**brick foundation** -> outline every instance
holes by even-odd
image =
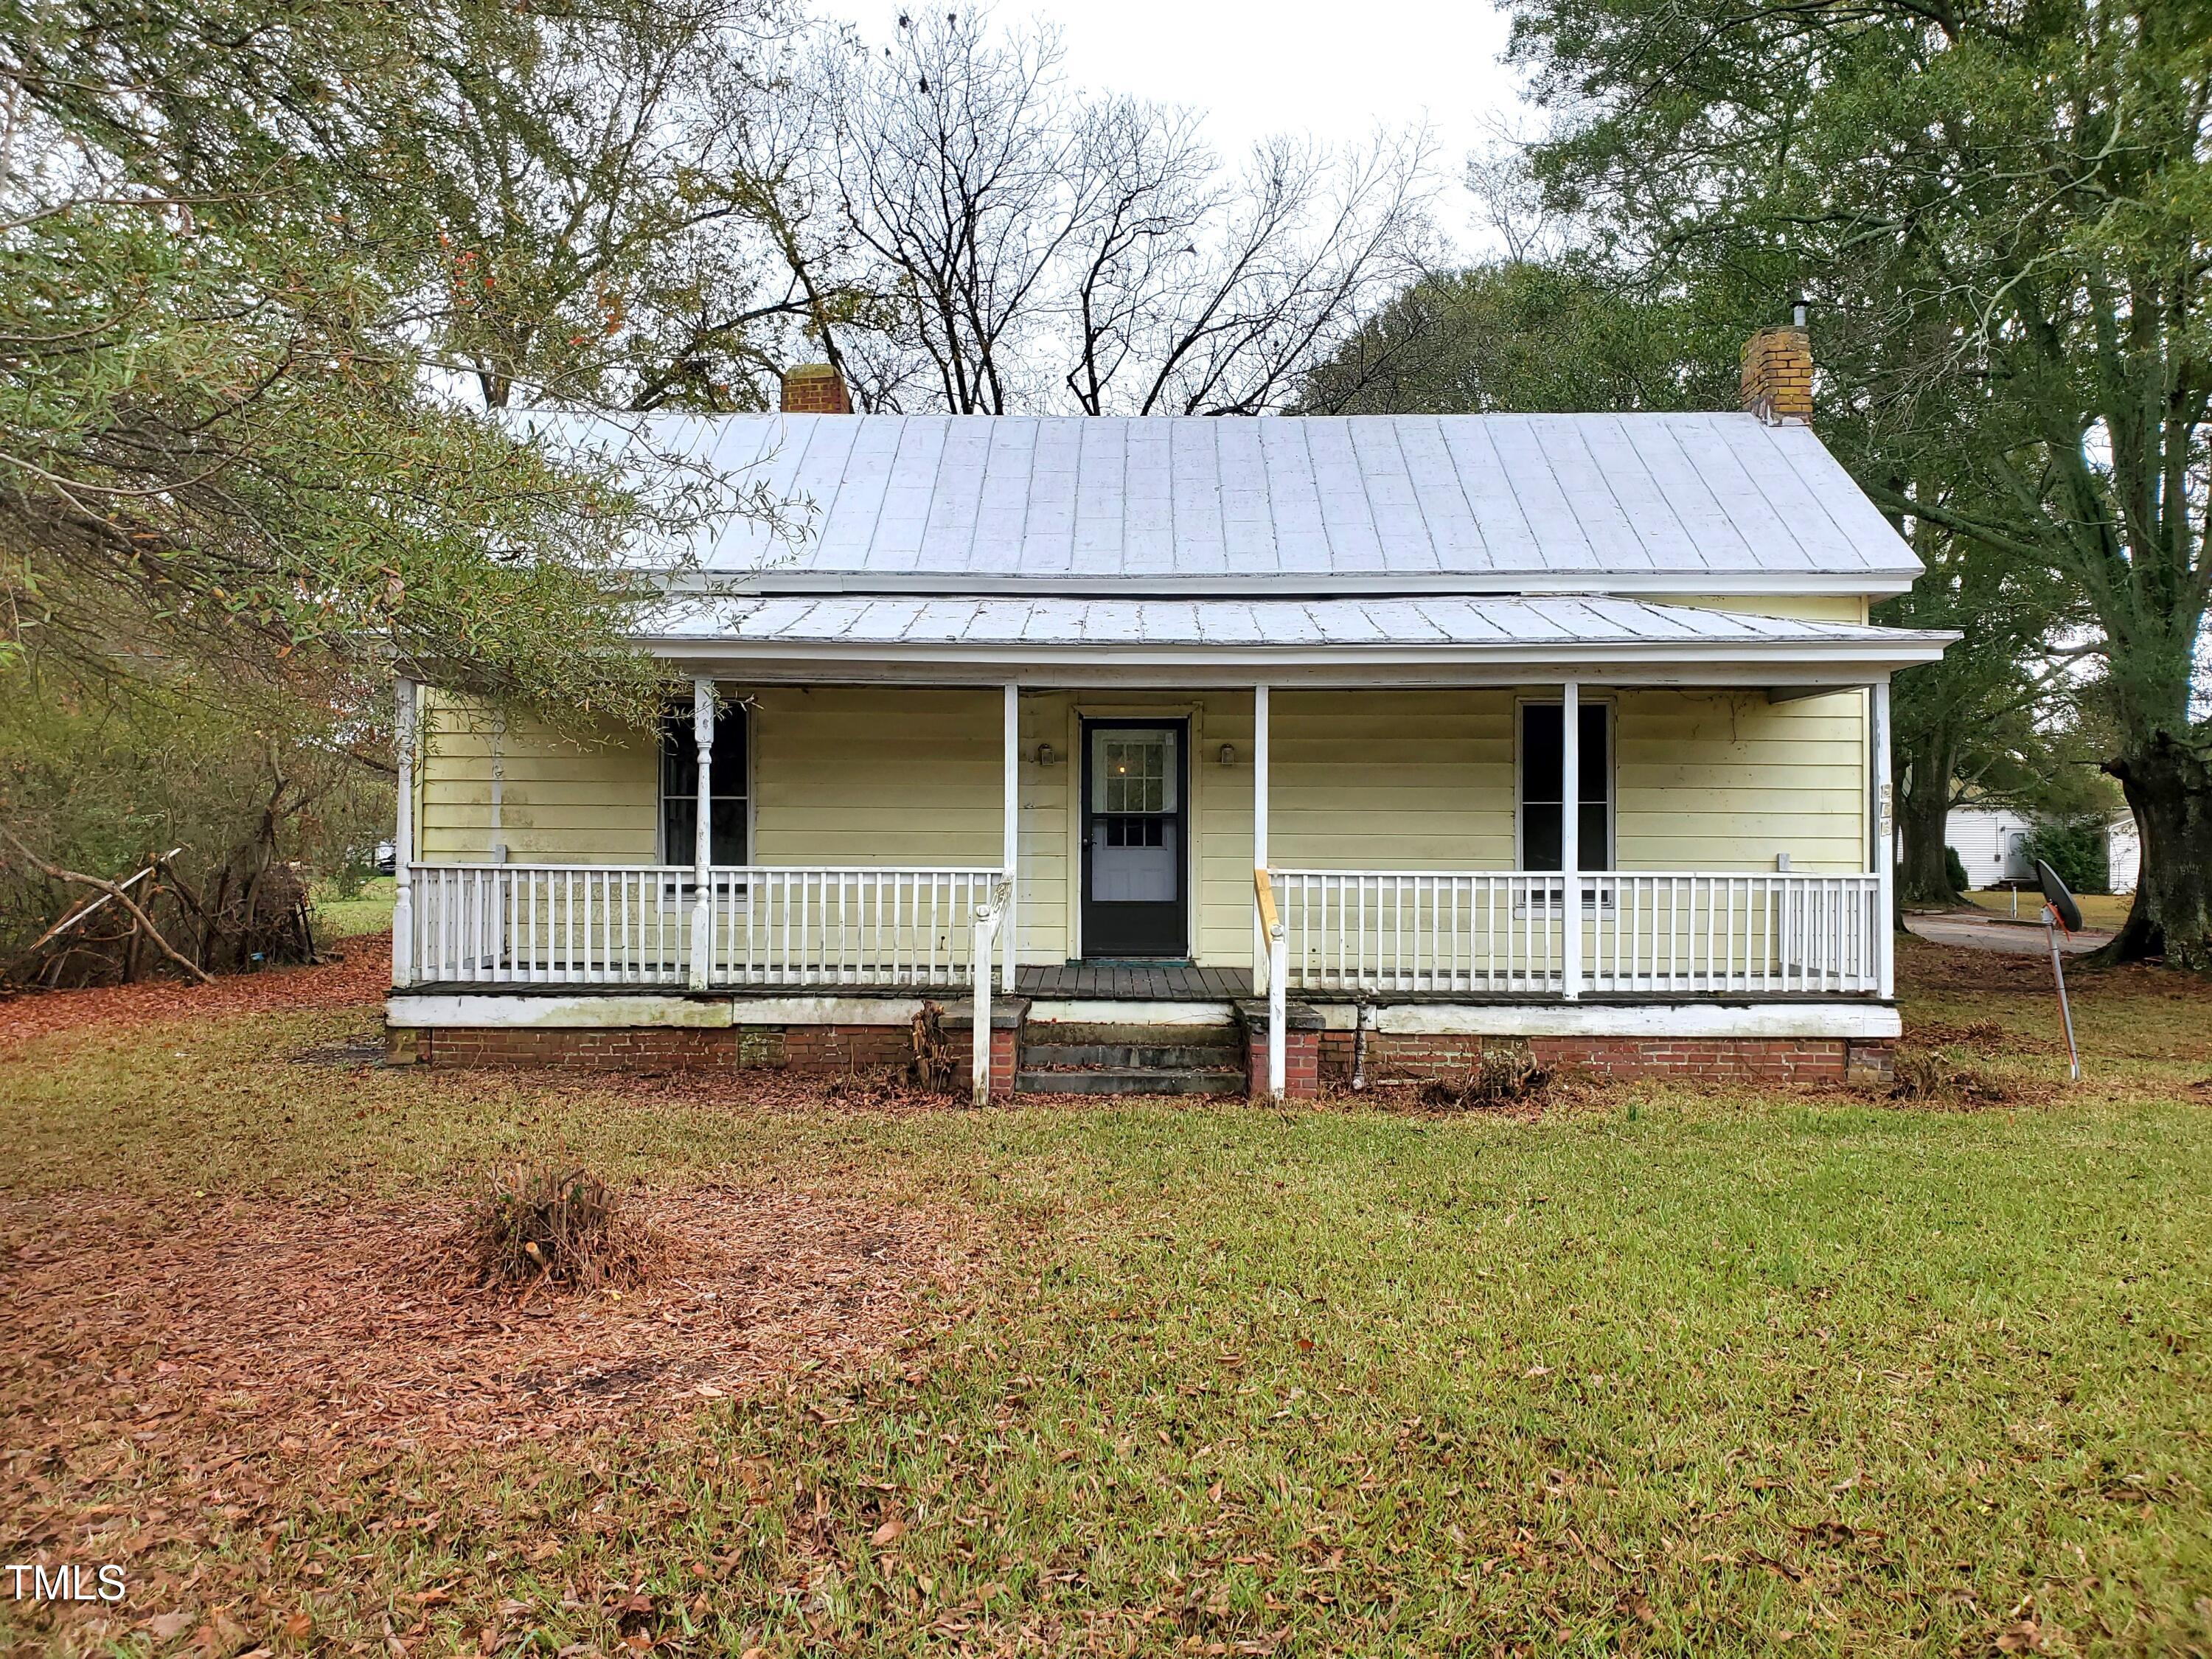
[[[905,1026],[796,1025],[705,1029],[644,1027],[605,1029],[396,1028],[389,1032],[392,1057],[441,1066],[542,1067],[587,1072],[714,1072],[769,1068],[835,1073],[907,1066],[912,1049]],[[1540,1062],[1565,1072],[1705,1080],[1743,1079],[1785,1083],[1880,1082],[1890,1076],[1893,1045],[1887,1042],[1825,1039],[1536,1037],[1525,1045]],[[1515,1041],[1464,1035],[1369,1032],[1366,1069],[1370,1079],[1463,1076],[1487,1047]],[[1310,1098],[1327,1081],[1340,1083],[1351,1076],[1353,1040],[1351,1030],[1321,1030],[1293,1016],[1286,1030],[1285,1081],[1288,1096]],[[1019,1060],[1019,1015],[993,1031],[993,1094],[1011,1095]],[[1254,1091],[1264,1093],[1267,1078],[1267,1033],[1263,1018],[1247,1026],[1247,1057]],[[969,1091],[969,1066],[963,1063],[957,1080],[963,1097]]]
[[[1747,1079],[1789,1083],[1834,1083],[1887,1075],[1890,1043],[1818,1038],[1532,1037],[1524,1045],[1539,1062],[1565,1073],[1595,1073],[1613,1078],[1663,1077],[1704,1080]],[[1518,1040],[1455,1034],[1370,1033],[1367,1036],[1366,1072],[1370,1079],[1464,1076],[1488,1046],[1521,1046]],[[1334,1081],[1350,1078],[1355,1037],[1348,1030],[1322,1033],[1319,1073]]]
[[[707,1072],[770,1067],[836,1072],[905,1066],[911,1058],[911,1037],[904,1026],[812,1025],[690,1029],[646,1026],[608,1029],[483,1028],[396,1029],[388,1033],[392,1057],[441,1066],[546,1067],[572,1071]]]

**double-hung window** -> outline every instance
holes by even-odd
[[[745,709],[734,702],[720,708],[714,723],[710,777],[710,862],[717,866],[747,863],[749,763]],[[688,708],[666,714],[660,727],[660,829],[662,860],[669,865],[689,865],[694,860],[697,818],[697,746],[692,713]]]
[[[1527,871],[1557,871],[1562,869],[1563,826],[1565,813],[1563,703],[1529,702],[1520,704],[1518,835],[1521,868]],[[1579,799],[1576,804],[1578,834],[1578,868],[1587,871],[1613,868],[1611,708],[1607,703],[1586,702],[1579,704]]]

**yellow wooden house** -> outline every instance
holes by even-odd
[[[1949,636],[1869,626],[1869,601],[1907,587],[1921,567],[1810,426],[1803,334],[1783,329],[1747,351],[1744,410],[1696,414],[1222,419],[950,417],[793,413],[663,422],[653,439],[790,505],[783,531],[734,514],[689,549],[643,641],[695,686],[661,730],[578,740],[508,725],[434,687],[402,684],[404,797],[391,1023],[396,1052],[427,1060],[642,1066],[896,1064],[925,1003],[974,1035],[981,1085],[1106,1092],[1312,1088],[1465,1066],[1487,1044],[1521,1043],[1565,1065],[1814,1079],[1881,1063],[1893,1036],[1887,725],[1890,675],[1938,655]]]

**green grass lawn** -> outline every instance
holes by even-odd
[[[2076,981],[2090,1081],[2068,1091],[2035,968],[1906,944],[1910,1013],[2016,1092],[2005,1108],[1943,1113],[1840,1091],[1632,1086],[1579,1094],[1533,1119],[1432,1115],[1342,1100],[1291,1112],[1228,1104],[896,1113],[762,1105],[744,1091],[306,1066],[290,1056],[367,1027],[367,1012],[67,1033],[0,1058],[1,1197],[124,1191],[172,1218],[222,1202],[361,1206],[456,1194],[501,1158],[555,1151],[626,1182],[846,1192],[958,1208],[988,1244],[981,1270],[938,1293],[913,1347],[895,1362],[698,1406],[654,1425],[512,1449],[374,1443],[333,1459],[222,1423],[154,1435],[125,1413],[64,1457],[7,1469],[10,1496],[147,1530],[143,1570],[164,1597],[100,1628],[0,1602],[0,1635],[20,1644],[268,1646],[274,1651],[771,1653],[2204,1652],[2212,1622],[2212,991],[2136,970]]]
[[[314,923],[319,939],[332,942],[390,930],[393,904],[394,880],[390,877],[377,877],[364,883],[357,895],[342,899],[323,892],[316,895],[313,906]]]

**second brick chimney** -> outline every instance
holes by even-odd
[[[1789,422],[1809,423],[1813,414],[1813,358],[1802,304],[1796,307],[1794,324],[1761,329],[1746,343],[1741,356],[1741,395],[1742,407],[1771,424]]]
[[[787,370],[781,378],[781,409],[784,413],[850,414],[853,409],[847,386],[836,368],[827,363],[803,364]]]

